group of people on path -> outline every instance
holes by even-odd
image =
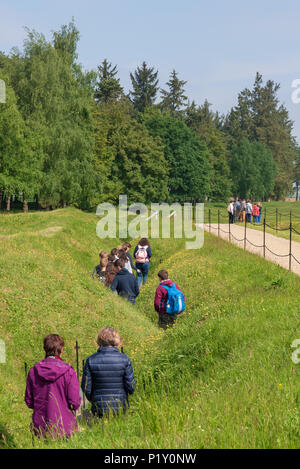
[[[33,410],[31,429],[38,438],[55,438],[68,437],[73,433],[78,431],[76,412],[80,407],[82,400],[78,378],[73,368],[62,359],[64,345],[64,339],[57,334],[50,334],[44,338],[43,345],[46,357],[30,369],[27,378],[25,396],[25,401],[28,407]],[[132,364],[129,357],[118,349],[123,344],[119,334],[113,327],[106,326],[99,332],[97,342],[99,349],[86,360],[81,381],[81,391],[91,403],[91,411],[93,416],[101,418],[127,410],[129,403],[128,396],[134,393],[136,385]],[[135,248],[133,254],[135,265],[129,251],[131,247],[130,243],[126,243],[112,250],[110,254],[104,251],[100,251],[100,263],[94,269],[93,278],[97,278],[114,292],[128,299],[133,305],[140,291],[141,282],[146,283],[152,254],[149,241],[143,237]],[[169,327],[174,325],[178,316],[185,310],[185,300],[184,295],[177,284],[170,279],[167,270],[159,270],[158,275],[159,284],[156,289],[154,301],[154,307],[158,315],[158,325],[165,330]],[[136,270],[137,278],[132,272]]]
[[[250,199],[246,200],[247,199],[231,199],[227,208],[228,215],[229,215],[229,224],[240,222],[248,222],[259,223],[261,222],[262,208],[262,203],[253,201],[253,204]]]

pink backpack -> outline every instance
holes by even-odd
[[[139,244],[138,249],[138,250],[135,256],[135,259],[136,263],[144,263],[148,261],[148,256],[146,248],[148,247],[140,246]]]

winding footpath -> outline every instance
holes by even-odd
[[[264,257],[264,252],[265,250],[265,258],[268,260],[278,264],[286,269],[289,269],[289,263],[290,241],[286,239],[267,233],[265,235],[265,242],[266,248],[264,249],[263,231],[247,228],[247,239],[246,243],[244,242],[245,232],[245,227],[234,224],[230,224],[230,234],[229,232],[229,224],[220,224],[218,230],[218,224],[204,224],[205,231],[209,232],[238,246],[260,256]],[[292,240],[291,249],[292,254],[291,261],[291,271],[300,276],[300,243]]]

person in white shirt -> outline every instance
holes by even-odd
[[[252,210],[252,206],[250,198],[248,201],[247,199],[246,208],[246,221],[251,223]]]
[[[227,206],[227,210],[229,217],[229,222],[230,224],[234,223],[234,201],[230,201],[228,208]]]

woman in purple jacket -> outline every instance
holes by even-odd
[[[64,345],[64,341],[58,334],[52,334],[44,337],[44,348],[46,355],[45,359],[34,365],[30,370],[28,375],[25,396],[25,401],[28,407],[33,410],[32,423],[32,428],[36,436],[41,437],[69,437],[71,433],[78,430],[75,415],[75,411],[80,407],[81,401],[79,383],[75,372],[70,365],[62,361],[61,356]]]

